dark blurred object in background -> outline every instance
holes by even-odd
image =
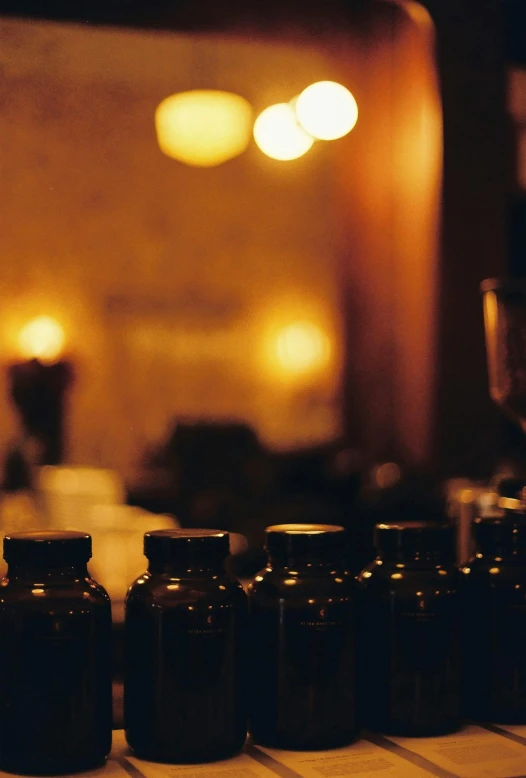
[[[2,489],[7,492],[14,492],[28,489],[32,486],[31,470],[27,460],[21,448],[15,445],[12,449],[7,452],[3,465]]]
[[[64,361],[56,362],[52,364],[44,364],[37,359],[32,359],[27,361],[11,365],[8,372],[11,398],[19,415],[25,436],[34,441],[38,449],[37,460],[34,464],[43,465],[52,465],[61,463],[63,459],[64,437],[64,417],[65,395],[73,380],[73,372],[70,364]]]
[[[237,423],[181,423],[176,424],[164,444],[149,456],[143,483],[130,490],[129,502],[153,512],[167,512],[177,516],[184,527],[217,527],[246,536],[248,548],[230,559],[232,572],[243,578],[251,576],[264,566],[266,559],[263,549],[264,527],[277,523],[325,523],[340,524],[348,530],[348,568],[357,573],[372,557],[373,527],[377,522],[440,519],[444,516],[444,499],[432,476],[402,470],[394,461],[376,464],[364,479],[360,453],[340,440],[306,449],[284,452],[268,451],[248,425]]]
[[[141,484],[130,490],[129,501],[133,504],[154,512],[168,512],[176,515],[184,527],[217,527],[244,535],[248,542],[248,550],[235,558],[236,574],[243,576],[252,575],[265,564],[265,556],[262,551],[265,526],[278,522],[306,522],[339,523],[350,527],[356,498],[360,483],[359,455],[340,441],[291,452],[272,452],[261,443],[253,429],[242,423],[181,422],[176,424],[165,443],[149,456],[144,477]]]

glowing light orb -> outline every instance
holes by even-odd
[[[278,334],[276,341],[276,354],[278,362],[284,371],[295,374],[301,374],[317,370],[326,366],[330,357],[330,343],[325,333],[314,324],[307,322],[297,322],[284,327]]]
[[[223,163],[239,155],[245,151],[250,141],[252,118],[252,109],[249,103],[239,95],[217,90],[193,90],[172,95],[161,102],[157,108],[155,115],[155,123],[159,147],[168,156],[189,165],[201,167],[212,167]]]
[[[314,139],[298,125],[294,109],[289,104],[281,103],[270,106],[259,115],[254,125],[253,133],[255,141],[261,151],[271,158],[282,161],[287,161],[299,158],[307,152],[313,144]]]
[[[299,95],[295,102],[295,112],[300,125],[310,135],[320,140],[332,140],[340,138],[350,132],[356,124],[358,116],[358,109],[356,101],[351,92],[342,85],[332,81],[321,81],[310,85]]]
[[[65,336],[64,331],[60,324],[54,319],[48,316],[40,316],[28,322],[22,329],[19,334],[18,341],[18,345],[21,356],[28,359],[38,359],[43,362],[51,363],[57,360],[63,349],[65,341]]]

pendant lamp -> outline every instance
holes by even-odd
[[[239,95],[221,90],[207,90],[199,89],[174,94],[163,100],[156,109],[155,124],[159,147],[166,155],[188,165],[199,167],[211,167],[219,165],[243,153],[250,142],[252,127],[252,108],[246,99]]]

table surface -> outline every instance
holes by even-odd
[[[430,775],[440,778],[526,778],[526,726],[468,725],[460,733],[434,738],[397,738],[369,735],[348,747],[329,751],[294,752],[262,748],[247,743],[244,752],[228,760],[208,764],[186,765],[166,765],[135,759],[127,747],[122,730],[114,730],[112,751],[105,767],[82,774],[78,778],[184,778],[312,778],[425,778]]]

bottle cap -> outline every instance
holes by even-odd
[[[182,566],[193,567],[212,562],[220,562],[229,555],[229,536],[227,532],[213,529],[166,529],[147,532],[144,536],[144,554],[149,560],[160,563],[176,563]]]
[[[427,521],[406,521],[402,522],[377,524],[375,528],[374,539],[375,548],[381,553],[390,554],[417,554],[453,557],[454,553],[454,528],[451,524]]]
[[[67,566],[86,562],[91,558],[92,548],[91,536],[86,533],[74,531],[29,531],[8,534],[4,539],[3,548],[3,557],[8,563],[12,563],[43,566],[48,565],[56,566],[61,565]]]
[[[270,556],[282,559],[296,559],[300,558],[329,561],[342,555],[344,549],[346,532],[342,526],[325,524],[280,524],[266,527],[266,550]]]

